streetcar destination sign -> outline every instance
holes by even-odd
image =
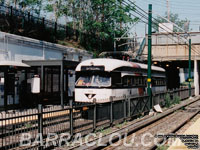
[[[82,66],[81,69],[83,71],[93,70],[96,71],[104,71],[105,69],[105,67],[103,66]]]

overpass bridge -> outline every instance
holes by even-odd
[[[169,61],[184,60],[188,60],[189,49],[188,45],[188,41],[189,37],[184,33],[180,33],[178,34],[153,34],[152,37],[152,57],[153,61]],[[192,45],[192,50],[191,54],[192,60],[196,60],[200,59],[200,50],[199,52],[200,46],[200,32],[191,32],[193,33],[189,33],[191,37]],[[142,54],[146,60],[147,52],[148,45],[147,47],[148,38],[146,35],[146,45]]]
[[[192,43],[191,57],[192,63],[192,75],[194,78],[195,94],[198,95],[199,93],[199,71],[200,49],[200,32],[191,32],[189,33],[175,33],[177,34],[169,33],[156,33],[152,34],[152,61],[154,65],[157,65],[162,67],[166,69],[166,71],[168,79],[168,87],[171,88],[175,88],[179,87],[181,83],[188,79],[188,67],[189,49],[188,42],[189,36],[187,35],[190,35]],[[146,44],[143,50],[143,51],[139,57],[144,60],[147,60],[148,48],[148,35],[146,35]]]

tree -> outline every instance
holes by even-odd
[[[182,20],[182,19],[179,18],[178,14],[176,14],[170,13],[170,21],[177,25],[181,28],[185,30],[186,31],[190,30],[189,29],[189,25],[190,21],[187,19]],[[155,32],[158,32],[158,24],[161,23],[167,23],[167,19],[163,19],[163,17],[158,16],[156,19],[156,22],[154,21],[156,24],[153,24],[153,28],[157,31]],[[183,32],[183,31],[175,26],[174,25],[173,32]],[[167,13],[166,11],[164,18],[168,18],[167,17]]]
[[[61,17],[66,17],[66,24],[74,29],[68,31],[75,33],[78,38],[76,38],[80,43],[84,45],[86,49],[93,49],[95,48],[98,52],[106,50],[113,50],[113,45],[114,37],[119,37],[123,34],[129,29],[130,25],[136,21],[135,18],[132,18],[131,12],[134,8],[131,6],[124,5],[122,0],[63,0],[11,0],[11,5],[21,8],[21,10],[28,11],[32,12],[32,14],[38,14],[40,17],[40,10],[53,13],[54,19],[53,21],[57,22]],[[64,23],[63,19],[61,23]]]
[[[60,17],[64,15],[64,10],[66,5],[66,1],[64,0],[48,0],[49,3],[46,5],[45,10],[48,12],[53,12],[55,18],[55,22],[57,22],[59,18]]]
[[[39,18],[40,16],[41,11],[43,8],[43,4],[44,0],[33,0],[33,3],[31,3],[32,7],[34,11],[38,16]],[[29,5],[30,7],[30,4]]]
[[[129,29],[128,23],[129,24],[135,22],[134,18],[132,18],[130,13],[131,9],[130,6],[125,6],[121,4],[121,0],[91,0],[89,4],[89,8],[91,9],[86,10],[85,14],[87,14],[84,19],[82,31],[88,33],[92,35],[98,35],[99,38],[104,41],[109,41],[110,45],[114,44],[113,43],[114,36],[119,37],[127,30]],[[111,45],[110,48],[111,51],[113,48],[111,49]],[[101,51],[105,49],[100,50]]]

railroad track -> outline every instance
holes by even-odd
[[[114,146],[110,145],[103,149],[105,150],[109,150],[118,149],[118,150],[130,148],[130,149],[135,150],[141,149],[144,150],[149,150],[156,149],[157,145],[158,145],[165,139],[161,138],[155,138],[156,135],[166,135],[174,133],[184,125],[192,118],[198,114],[199,113],[200,105],[200,101],[199,101],[187,107],[183,110],[179,110],[155,122],[149,125],[142,129],[135,132],[126,137],[126,139],[118,141],[115,143],[114,144],[119,146]],[[125,146],[124,143],[129,143],[129,146]],[[193,106],[192,110],[190,107],[193,105]],[[132,142],[133,140],[134,138],[134,142]]]
[[[200,103],[199,99],[200,97],[195,97],[195,98],[187,100],[180,104],[170,109],[169,109],[162,113],[155,116],[146,116],[145,119],[137,120],[133,121],[133,123],[125,126],[125,127],[114,131],[106,135],[101,138],[101,145],[96,144],[88,146],[87,142],[80,146],[75,146],[68,149],[77,149],[81,150],[86,149],[103,149],[107,150],[116,149],[127,149],[136,150],[140,149],[147,150],[154,149],[156,148],[155,141],[154,143],[155,137],[153,137],[157,134],[167,134],[176,132],[179,129],[185,124],[192,118],[198,114],[200,110]],[[117,136],[112,138],[112,140],[111,141],[109,137],[114,133],[118,133],[124,139],[119,139],[119,137]],[[99,140],[100,139],[97,138],[90,140],[89,143],[98,143]],[[163,139],[156,138],[156,143],[160,143]],[[142,139],[143,134],[147,134],[145,138]],[[124,142],[130,146],[124,146]],[[132,143],[131,139],[134,139],[133,145]],[[143,143],[141,142],[141,138],[143,141]],[[107,146],[102,146],[102,145],[106,145]],[[57,148],[60,149],[62,148]]]

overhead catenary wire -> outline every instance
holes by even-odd
[[[199,6],[200,8],[200,5],[199,5],[195,3],[195,5],[191,5],[191,2],[187,3],[182,2],[178,2],[170,1],[170,7],[174,7],[175,8],[180,7],[178,8],[187,6],[187,8],[194,8],[198,9]],[[156,5],[160,6],[166,7],[166,2],[164,1],[157,0],[156,2],[155,1],[155,0],[154,1],[150,0],[152,1],[149,0],[149,2],[154,2],[156,3],[155,4],[158,4]],[[144,2],[144,0],[141,1]]]
[[[147,12],[138,6],[134,3],[132,1],[128,0],[129,2],[141,10],[145,13],[148,14]],[[195,47],[195,49],[193,48],[192,47],[192,51],[198,54],[200,54],[198,50],[197,51]],[[156,19],[153,17],[151,18],[155,19],[158,23],[157,19]],[[187,38],[183,37],[181,37],[185,39]],[[168,32],[167,32],[167,33],[171,34]],[[182,36],[180,35],[179,33],[180,37]],[[188,47],[190,46],[188,45],[187,45]],[[166,27],[166,26],[165,25],[165,27]],[[168,27],[167,26],[167,28],[168,28]],[[163,28],[162,27],[162,29],[163,29]],[[166,31],[166,30],[165,29],[165,31]],[[173,34],[174,34],[174,33],[173,32]]]
[[[200,0],[193,0],[192,2],[188,1],[185,3],[180,0],[181,1],[176,0],[176,3],[178,3],[178,5],[172,5],[174,1],[170,1],[170,7],[173,13],[171,14],[173,15],[178,14],[179,18],[181,19],[181,18],[185,20],[185,18],[187,18],[191,21],[190,22],[194,20],[198,20],[200,14],[197,8],[195,10],[195,7],[198,7],[200,4],[200,3],[197,2]],[[159,12],[159,14],[163,14],[162,17],[164,14],[165,11],[164,12],[163,10],[165,6],[165,10],[166,10],[166,1],[161,1],[165,4],[163,4],[163,8],[161,5],[157,5],[158,2],[160,2],[160,0],[148,0],[150,1],[144,0],[138,0],[134,3],[136,4],[142,8],[147,12],[147,8],[145,7],[144,9],[144,6],[146,6],[150,3],[152,3],[153,6],[155,6],[153,10]],[[191,25],[193,31],[199,31],[199,27],[196,25],[189,24]],[[181,8],[176,8],[176,6],[180,6],[181,5],[185,5]],[[132,1],[134,2],[133,0],[130,1]],[[191,4],[191,8],[190,6]],[[194,1],[196,2],[193,2]]]
[[[129,0],[128,1],[130,2],[139,9],[143,11],[141,12],[140,11],[136,9],[132,9],[133,11],[148,21],[148,17],[144,15],[142,12],[144,12],[145,14],[149,14],[147,12],[135,4]],[[185,37],[180,37],[182,36],[178,33],[173,33],[175,32],[171,33],[169,32],[165,29],[161,27],[159,28],[161,28],[167,32],[167,33],[172,35],[176,34],[181,36],[179,37],[186,39]],[[130,6],[130,4],[124,1],[123,2],[122,1],[123,5],[131,7]],[[192,51],[195,53],[200,54],[199,51],[193,48],[192,47]],[[152,22],[153,24],[159,27],[160,26],[153,21]],[[177,43],[179,43],[173,39],[174,38],[168,37],[171,39]],[[148,22],[142,21],[146,24],[148,24]],[[152,18],[158,22],[159,23],[153,16]],[[165,27],[169,29],[168,27],[164,25]],[[134,14],[133,16],[135,16]],[[187,46],[189,46],[188,44]]]
[[[138,11],[135,11],[135,9],[131,9],[136,12],[138,15],[142,16],[144,18],[148,21],[148,17],[146,17],[145,15]],[[165,30],[168,34],[172,34],[173,36],[174,34],[178,34],[178,33],[171,33],[166,30],[167,30],[161,27],[163,30]],[[195,49],[192,48],[192,50],[194,53],[200,54],[198,51],[198,50],[196,51]],[[127,6],[127,4],[128,4],[129,7],[130,7],[130,4],[127,3],[128,3],[123,1],[124,2],[123,4],[126,6]],[[178,42],[171,38],[171,37],[168,37],[177,43]],[[148,22],[143,21],[145,24],[148,24]],[[154,25],[159,26],[158,24],[156,24],[153,22]],[[143,10],[143,12],[145,12],[146,14],[149,14]],[[141,11],[141,8],[138,6],[136,5],[137,7],[140,8]],[[124,3],[126,3],[125,5]],[[134,14],[133,16],[135,16]],[[135,5],[135,4],[134,5]],[[154,19],[155,19],[155,18]],[[168,28],[168,27],[167,27]],[[180,35],[180,34],[179,34]],[[187,45],[188,46],[188,45]]]

